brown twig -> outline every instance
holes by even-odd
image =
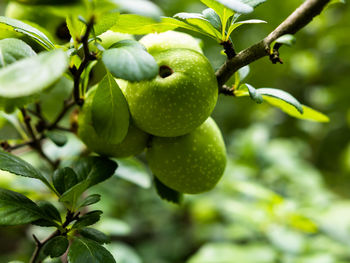
[[[53,168],[56,168],[58,166],[58,162],[53,162],[43,151],[41,143],[41,137],[39,140],[36,135],[31,124],[31,118],[27,113],[26,109],[22,108],[21,107],[21,111],[24,121],[26,127],[30,137],[31,137],[31,142],[28,142],[27,146],[28,145],[29,145],[38,152],[40,156],[44,158]]]
[[[262,40],[254,45],[240,52],[232,58],[228,60],[217,70],[216,74],[219,86],[224,85],[237,70],[263,57],[270,55],[270,45],[279,37],[286,34],[294,34],[311,22],[314,17],[320,14],[325,7],[331,0],[307,0],[302,4],[286,19],[275,29],[266,37]],[[278,58],[275,58],[276,62]]]
[[[80,96],[80,82],[81,76],[83,72],[89,63],[91,61],[96,60],[96,56],[90,53],[88,43],[89,37],[95,21],[95,18],[92,16],[87,26],[85,33],[81,38],[80,42],[83,44],[84,56],[82,61],[78,69],[75,67],[71,68],[71,72],[73,73],[74,77],[74,88],[73,92],[75,103],[80,106],[82,106],[84,102],[84,101]]]

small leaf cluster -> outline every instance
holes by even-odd
[[[118,163],[102,157],[91,157],[81,158],[72,163],[72,167],[67,167],[61,168],[55,171],[50,180],[45,177],[41,172],[28,163],[18,157],[6,152],[0,151],[0,170],[7,171],[17,175],[37,179],[41,181],[49,187],[58,200],[60,206],[68,210],[65,220],[63,219],[60,211],[52,202],[44,201],[35,202],[22,194],[11,190],[0,188],[0,225],[20,225],[29,223],[44,227],[55,227],[56,231],[45,241],[36,240],[40,253],[36,254],[32,262],[38,262],[49,256],[52,258],[59,257],[68,251],[68,258],[69,262],[83,262],[86,260],[101,262],[115,262],[113,256],[101,245],[109,242],[109,238],[101,232],[93,228],[89,227],[99,221],[103,212],[99,210],[95,210],[85,213],[81,213],[85,208],[100,201],[100,195],[94,194],[85,197],[82,195],[85,190],[107,179],[113,175]],[[69,248],[69,241],[72,243]]]
[[[317,122],[329,122],[329,119],[326,115],[300,103],[297,99],[290,94],[285,91],[279,89],[269,88],[262,88],[256,89],[251,85],[247,83],[241,83],[248,75],[250,71],[249,66],[246,66],[241,69],[235,73],[235,82],[233,86],[233,95],[237,97],[242,97],[249,96],[254,101],[259,104],[266,102],[271,105],[280,109],[287,114],[296,118],[301,119],[309,120]],[[281,41],[285,42],[284,39],[289,42],[290,37],[284,37]],[[276,41],[277,44],[282,42]]]

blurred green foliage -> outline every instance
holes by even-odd
[[[336,4],[330,7],[307,27],[296,35],[297,41],[294,46],[280,48],[283,65],[273,65],[265,58],[253,63],[247,81],[256,87],[269,87],[282,89],[294,95],[299,101],[325,113],[332,119],[330,123],[322,124],[294,119],[265,104],[258,105],[248,98],[236,98],[221,96],[213,115],[223,132],[229,154],[229,164],[223,179],[213,191],[196,196],[186,196],[181,207],[161,201],[152,187],[151,175],[140,161],[133,159],[122,160],[116,176],[108,182],[91,189],[88,194],[102,193],[102,201],[88,209],[100,209],[105,211],[97,228],[111,235],[113,241],[108,246],[119,263],[326,263],[341,263],[350,262],[350,191],[350,107],[350,74],[350,10],[349,5]],[[253,18],[267,20],[267,24],[249,25],[236,30],[232,36],[236,50],[240,50],[262,39],[300,4],[301,0],[274,1],[270,0],[244,19]],[[35,245],[29,241],[33,232],[39,237],[46,237],[50,229],[14,227],[0,229],[0,262],[7,262],[13,259],[27,261]],[[33,181],[29,186],[27,179],[15,177],[1,171],[0,186],[21,191],[37,199],[48,200],[53,198],[43,192],[44,186]],[[166,15],[171,16],[179,12],[200,12],[204,7],[198,0],[156,0]],[[70,136],[68,144],[60,148],[49,142],[44,145],[49,155],[64,157],[64,162],[69,162],[84,147],[75,137]],[[216,69],[226,60],[220,53],[221,47],[213,40],[203,37],[204,51]],[[63,79],[58,85],[62,84],[61,92],[56,88],[52,95],[44,94],[49,119],[54,112],[56,96],[65,98],[68,86]],[[1,132],[18,137],[13,127],[17,125],[10,116],[0,119]],[[43,164],[33,152],[26,152],[21,156],[40,168]],[[4,9],[4,1],[0,0],[0,15]]]

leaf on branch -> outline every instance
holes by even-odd
[[[134,1],[126,0],[111,0],[118,5],[121,12],[123,12],[140,15],[142,16],[149,17],[157,21],[159,21],[161,16],[163,15],[163,11],[155,4],[150,1],[146,0],[132,0]]]
[[[76,205],[80,196],[82,195],[85,190],[89,188],[90,183],[88,180],[84,180],[77,184],[72,187],[66,191],[60,196],[59,201],[63,203],[65,203],[69,205],[73,208],[75,208]]]
[[[41,45],[44,49],[48,50],[55,49],[54,45],[46,35],[37,29],[25,23],[18,20],[14,19],[8,17],[0,16],[0,34],[2,34],[4,30],[5,35],[6,35],[6,31],[12,31],[15,33],[23,34],[29,37],[33,40]],[[15,35],[11,37],[16,37],[16,35]]]
[[[254,8],[263,3],[267,1],[268,0],[239,0],[242,2],[249,5]]]
[[[65,52],[61,50],[57,50],[53,51],[45,52],[39,54],[39,55],[23,59],[1,69],[0,70],[0,98],[19,98],[36,94],[44,90],[49,87],[62,77],[62,76],[68,67],[68,58]]]
[[[44,254],[51,257],[52,258],[59,257],[64,254],[67,250],[69,245],[69,242],[67,238],[63,236],[57,236],[50,240],[44,245],[43,250]]]
[[[296,41],[296,39],[294,35],[288,34],[284,34],[286,35],[283,35],[275,40],[274,43],[284,44],[290,46],[294,45]],[[275,44],[271,45],[274,46],[274,45]]]
[[[61,147],[65,145],[67,143],[68,139],[66,135],[62,132],[56,131],[49,131],[45,133],[48,138],[56,145],[59,147]]]
[[[106,138],[107,141],[114,144],[120,143],[126,137],[129,127],[129,111],[127,102],[122,92],[117,83],[111,74],[107,73],[103,80],[99,84],[93,97],[91,113],[92,117],[92,125],[98,135],[102,138]]]
[[[198,32],[202,34],[207,35],[215,39],[221,39],[221,34],[210,22],[210,21],[205,18],[202,14],[194,13],[179,13],[175,15],[174,16],[174,17],[186,21],[189,25],[193,26],[192,31]]]
[[[114,173],[118,166],[116,162],[104,157],[99,157],[93,156],[95,157],[91,157],[81,158],[73,163],[73,168],[77,175],[79,181],[89,180],[89,187],[104,181],[111,177]]]
[[[302,114],[303,113],[303,109],[299,101],[290,94],[282,90],[269,88],[261,88],[257,91],[264,97],[262,98],[270,97],[277,98],[275,99],[281,100],[291,105],[296,109]]]
[[[6,171],[16,175],[31,178],[38,179],[40,180],[47,186],[51,189],[53,188],[46,178],[36,169],[30,164],[26,162],[20,158],[16,156],[6,152],[0,150],[0,170]]]
[[[162,17],[160,23],[151,18],[133,14],[123,14],[119,16],[116,26],[112,27],[111,30],[117,32],[133,34],[145,34],[159,32],[163,32],[169,30],[173,30],[179,26],[171,20],[177,20],[175,19],[166,17]]]
[[[254,100],[256,103],[261,104],[263,102],[263,98],[257,89],[256,89],[252,86],[248,84],[245,84],[246,88],[247,87],[249,94],[249,95],[253,101]]]
[[[154,177],[154,184],[157,192],[161,199],[177,204],[179,204],[181,203],[183,198],[183,194],[179,192],[168,187],[161,182],[159,180],[155,175]]]
[[[83,200],[83,202],[79,205],[79,209],[81,207],[83,207],[87,206],[92,205],[99,202],[101,199],[101,195],[97,194],[94,194],[90,195]]]
[[[4,189],[0,187],[0,225],[17,225],[30,223],[41,218],[45,217],[42,212],[39,206],[38,206],[31,200],[25,196],[19,193]]]
[[[222,7],[217,7],[217,5],[221,5],[237,13],[243,14],[247,14],[253,12],[253,8],[249,5],[239,0],[200,0],[209,7],[214,9],[216,12],[216,9],[222,10],[224,8]],[[220,15],[218,12],[217,13]]]
[[[79,182],[78,179],[77,175],[74,171],[74,170],[68,167],[63,167],[65,168],[60,168],[54,172],[53,177],[53,184],[58,193],[62,194],[71,188]]]
[[[5,39],[0,40],[0,68],[7,66],[17,61],[28,57],[35,56],[36,54],[32,48],[27,44],[23,41],[19,39],[9,38]]]
[[[110,243],[110,237],[98,230],[93,228],[86,227],[78,230],[78,233],[84,237],[95,241],[101,244],[105,244]]]
[[[75,238],[69,250],[68,255],[68,263],[78,263],[95,262],[112,263],[116,263],[115,259],[114,259],[112,254],[105,248],[101,245],[95,241],[90,239],[84,238]]]
[[[233,31],[242,25],[247,24],[252,24],[267,23],[266,21],[257,19],[250,19],[252,20],[247,20],[235,22],[236,23],[231,24],[227,33],[227,37],[229,37]]]
[[[279,108],[284,112],[293,117],[300,119],[308,120],[316,122],[328,122],[330,121],[329,117],[324,114],[309,107],[304,105],[301,105],[303,112],[304,113],[300,113],[295,107],[290,104],[283,101],[275,98],[273,97],[263,96],[264,100],[265,101],[274,106]]]
[[[222,31],[222,26],[220,18],[216,12],[211,8],[204,9],[202,13],[205,18],[210,22],[212,26],[220,32]]]
[[[107,50],[103,52],[102,60],[106,67],[111,73],[114,77],[124,79],[132,82],[137,81],[148,80],[154,78],[158,73],[158,66],[154,58],[150,54],[145,51],[144,47],[141,48],[140,44],[133,40],[122,40],[117,43]]]
[[[317,122],[329,122],[329,118],[325,115],[307,106],[303,105],[290,94],[282,90],[277,89],[267,88],[256,89],[248,84],[242,84],[241,86],[246,86],[246,90],[241,88],[237,89],[234,93],[236,97],[249,96],[258,103],[262,103],[264,101],[274,106],[279,108],[283,111],[289,115],[300,119],[309,120]]]
[[[43,215],[45,215],[45,218],[42,218],[33,222],[32,223],[32,224],[45,227],[58,227],[62,222],[60,214],[56,207],[51,203],[47,201],[39,201],[37,204],[40,208],[42,211]]]
[[[74,229],[78,229],[95,224],[96,223],[99,221],[103,212],[99,210],[95,210],[97,211],[92,211],[88,213],[87,213],[81,217],[73,224],[72,228]]]

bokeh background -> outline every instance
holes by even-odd
[[[348,4],[334,4],[296,35],[297,41],[294,46],[280,48],[283,65],[272,65],[267,57],[250,65],[250,74],[246,81],[257,88],[266,87],[282,89],[294,95],[299,101],[328,115],[332,121],[326,124],[297,120],[266,104],[257,104],[248,98],[220,97],[213,116],[222,130],[227,147],[229,160],[225,175],[213,191],[195,196],[186,196],[180,207],[161,200],[153,189],[151,174],[141,160],[130,159],[121,161],[121,167],[110,181],[93,188],[90,192],[102,193],[102,202],[92,207],[105,211],[98,228],[113,236],[109,247],[119,263],[345,263],[350,261],[350,94],[350,9]],[[253,14],[243,17],[267,20],[267,24],[241,26],[232,36],[236,50],[241,50],[262,39],[296,8],[303,1],[297,0],[268,0],[265,4],[258,7]],[[35,233],[40,237],[47,236],[51,229],[39,229],[33,226],[19,227],[0,227],[0,263],[15,260],[27,261],[34,247],[30,234]],[[42,185],[4,173],[0,173],[0,187],[19,189],[36,200],[52,198],[41,191]],[[167,17],[180,12],[200,12],[205,8],[198,0],[156,0]],[[216,70],[226,59],[221,53],[221,46],[210,39],[194,34],[203,40],[204,51]],[[72,156],[83,148],[77,138],[71,137],[69,144],[59,150],[49,142],[45,144],[46,151],[55,156]],[[10,125],[0,118],[0,139],[12,131]],[[22,156],[38,166],[42,163],[34,153],[24,152]],[[0,14],[4,13],[6,1],[0,0]]]

